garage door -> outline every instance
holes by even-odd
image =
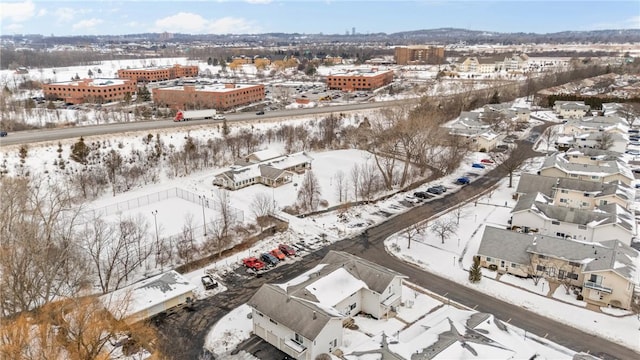
[[[255,325],[255,334],[259,337],[264,339],[265,337],[265,329],[259,325]]]

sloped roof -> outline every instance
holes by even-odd
[[[342,318],[341,314],[333,309],[321,306],[313,302],[302,299],[298,297],[288,295],[284,290],[276,285],[270,284],[263,284],[260,288],[248,302],[247,304],[277,322],[308,339],[314,340],[331,319],[336,318]]]
[[[275,150],[271,149],[264,149],[266,150],[257,151],[247,155],[246,158],[255,157],[259,162],[269,160],[278,157],[282,156],[283,155],[279,152]]]
[[[630,179],[634,179],[630,170],[624,165],[617,161],[603,161],[598,165],[574,163],[570,162],[561,155],[557,154],[555,155],[547,156],[544,161],[541,170],[549,168],[556,168],[568,174],[578,174],[603,176],[616,174],[620,174]]]
[[[520,264],[529,264],[530,260],[529,254],[533,253],[577,263],[584,264],[583,272],[612,270],[633,282],[636,275],[640,254],[634,249],[617,240],[610,240],[599,242],[586,242],[552,236],[521,233],[503,229],[487,226],[484,232],[478,252],[479,255],[492,257]]]
[[[285,170],[275,168],[271,166],[267,165],[260,165],[259,168],[261,177],[270,179],[274,180],[278,178],[284,174],[289,172]]]
[[[364,287],[379,293],[384,292],[393,279],[397,277],[406,277],[399,273],[363,259],[351,254],[332,250],[320,262],[321,266],[316,266],[312,272],[307,272],[285,284],[264,284],[249,301],[248,304],[267,316],[308,339],[314,339],[331,318],[342,317],[341,313],[332,306]],[[334,281],[333,286],[346,287],[329,290]],[[335,291],[331,296],[325,293],[330,291]],[[312,319],[315,311],[316,319]]]
[[[547,196],[551,196],[553,191],[553,187],[556,185],[558,178],[528,173],[523,173],[517,186],[516,193],[524,194],[538,192],[542,193]]]

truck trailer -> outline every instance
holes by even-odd
[[[223,115],[217,113],[215,109],[208,109],[204,110],[192,110],[188,111],[178,110],[174,119],[175,122],[193,120],[204,120],[206,119],[221,120],[225,119]]]

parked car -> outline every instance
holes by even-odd
[[[456,180],[456,184],[461,185],[466,185],[470,183],[470,179],[466,177],[461,177]]]
[[[482,159],[480,162],[484,164],[494,164],[494,161],[489,159]]]
[[[260,111],[256,112],[256,115],[263,115],[266,113],[263,111]]]
[[[484,165],[480,163],[473,163],[472,166],[474,168],[485,169],[485,165]]]
[[[430,193],[438,195],[443,193],[443,192],[440,188],[434,187],[429,187],[427,190],[428,193]]]
[[[640,150],[635,150],[631,149],[633,150],[626,150],[625,153],[636,156],[639,155],[640,155]]]
[[[209,275],[205,275],[201,277],[201,281],[205,289],[206,290],[213,289],[218,287],[218,283]]]
[[[406,195],[404,200],[410,203],[414,203],[413,204],[421,202],[419,201],[421,200],[412,195]]]
[[[261,259],[263,262],[269,266],[276,266],[279,261],[278,259],[269,253],[264,253],[262,254],[261,255]]]
[[[290,256],[295,256],[297,251],[290,246],[285,244],[280,244],[278,247],[280,251],[282,251],[285,255]]]
[[[413,195],[418,198],[425,199],[429,198],[430,197],[426,192],[418,191],[419,192],[414,192],[414,194]]]
[[[636,146],[640,146],[640,141],[631,141],[630,140],[629,145]]]
[[[437,186],[433,186],[433,187],[442,191],[442,192],[446,192],[447,190],[447,188],[445,186],[441,185],[435,185]]]
[[[4,137],[8,135],[9,134],[5,131],[0,131],[0,137]]]
[[[250,257],[242,260],[244,266],[257,271],[260,270],[264,269],[265,265],[266,264],[255,257]]]
[[[280,260],[284,260],[286,257],[284,253],[278,248],[271,250],[270,254],[275,257],[280,261]]]

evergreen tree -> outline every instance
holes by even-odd
[[[469,271],[469,279],[472,283],[476,283],[481,281],[482,276],[480,264],[480,257],[478,256],[474,256],[473,259],[473,264]]]
[[[225,136],[229,135],[230,131],[229,126],[228,128],[227,120],[225,119],[223,120],[222,129],[223,135]]]
[[[138,98],[137,96],[138,101],[144,101],[144,102],[152,100],[151,99],[151,95],[146,85],[141,86],[143,87],[138,88]]]
[[[19,153],[20,163],[23,164],[24,164],[28,155],[28,147],[25,145],[21,145],[19,149]]]
[[[71,146],[71,156],[70,154],[71,159],[81,164],[86,165],[88,157],[90,152],[90,148],[85,144],[84,139],[80,137],[79,141]]]

